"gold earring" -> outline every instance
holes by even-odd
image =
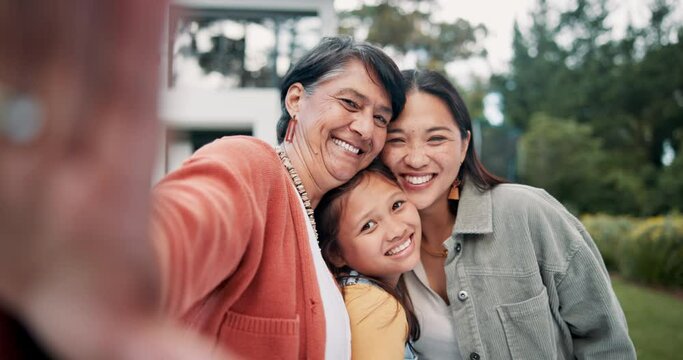
[[[450,200],[459,200],[460,196],[460,192],[459,187],[461,183],[459,179],[456,178],[456,179],[452,185],[451,189],[449,193],[448,198]]]
[[[460,196],[460,191],[459,187],[461,183],[460,179],[456,178],[453,184],[449,193],[448,198],[450,200],[459,200]],[[461,168],[464,161],[460,163],[460,168]]]

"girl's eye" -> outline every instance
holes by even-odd
[[[361,232],[372,230],[377,224],[374,220],[370,220],[363,225],[361,229]]]
[[[397,137],[395,138],[390,138],[386,140],[386,143],[391,143],[395,144],[404,143],[405,141],[404,139]]]
[[[428,141],[433,142],[439,142],[447,140],[445,137],[441,136],[431,136]]]
[[[400,200],[395,202],[394,202],[392,206],[392,210],[395,211],[401,208],[405,203],[405,201],[404,200]]]

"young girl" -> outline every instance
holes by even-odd
[[[318,225],[320,247],[326,263],[340,284],[351,323],[352,359],[416,359],[409,342],[419,338],[419,326],[400,274],[412,269],[419,262],[421,234],[420,218],[414,205],[409,202],[391,172],[377,162],[358,174],[347,183],[327,193],[322,199],[316,210],[316,221]]]

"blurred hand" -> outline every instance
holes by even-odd
[[[0,94],[10,99],[19,93],[34,99],[40,125],[36,137],[20,142],[0,130],[0,302],[24,322],[38,339],[60,358],[204,358],[218,355],[200,341],[177,329],[158,314],[159,282],[155,255],[147,236],[150,177],[157,135],[156,96],[161,29],[166,6],[165,0],[72,0],[66,1],[0,0]]]

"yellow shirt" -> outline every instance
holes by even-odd
[[[351,324],[352,360],[373,359],[403,359],[408,332],[408,325],[404,309],[394,297],[379,287],[367,284],[356,284],[343,287],[344,298]]]

